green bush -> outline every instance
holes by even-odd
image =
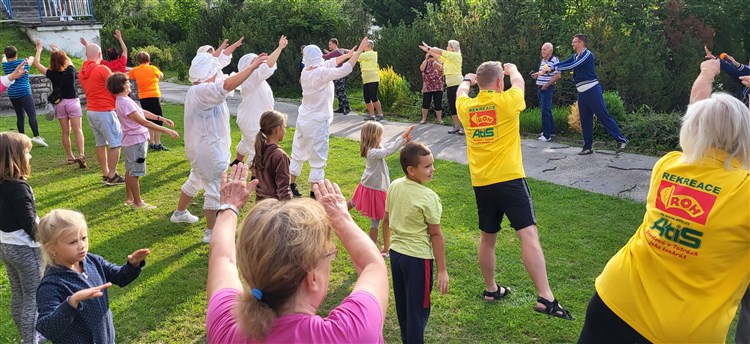
[[[156,66],[160,69],[167,69],[172,67],[173,62],[172,49],[168,48],[163,50],[159,48],[151,45],[140,48],[135,48],[130,55],[131,60],[134,66],[138,64],[136,57],[138,52],[143,51],[147,52],[150,56],[150,63]]]
[[[395,72],[391,66],[386,66],[388,67],[378,69],[378,72],[380,79],[378,91],[378,95],[383,111],[394,112],[398,106],[408,105],[412,92],[410,91],[409,84],[402,76]]]
[[[520,132],[535,135],[542,132],[541,117],[541,112],[539,108],[528,108],[520,114]],[[555,127],[555,131],[556,135],[577,135],[571,132],[569,128],[567,119],[569,111],[568,107],[553,106],[552,110]]]
[[[617,91],[603,91],[603,97],[609,113],[617,122],[626,120],[627,115],[624,102]]]
[[[628,120],[624,122],[619,123],[623,133],[630,141],[629,146],[635,148],[639,151],[649,154],[659,155],[669,151],[679,150],[679,135],[683,113],[674,112],[670,113],[659,113],[645,107],[628,115]]]

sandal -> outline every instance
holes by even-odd
[[[366,116],[365,118],[364,116],[364,121],[374,121],[377,119],[373,116]]]
[[[533,306],[533,310],[547,315],[556,317],[568,320],[575,320],[572,316],[569,311],[561,307],[556,299],[550,301],[540,296],[537,298],[537,302],[543,304],[546,308],[542,308],[537,306]]]
[[[86,161],[85,157],[81,156],[78,158],[74,159],[74,163],[78,163],[79,167],[79,168],[84,169],[88,167]],[[68,164],[71,164],[69,160]]]
[[[423,125],[427,123],[427,121],[425,120],[423,120],[418,123],[421,125]]]
[[[508,287],[497,284],[497,290],[493,292],[490,292],[486,290],[484,290],[483,295],[485,301],[487,302],[491,302],[500,300],[502,298],[506,297],[511,291],[512,290]],[[492,298],[492,300],[488,300],[487,298]],[[503,292],[501,292],[501,289],[503,289]]]
[[[76,163],[76,159],[72,159],[68,158],[67,161],[67,165],[72,165]]]

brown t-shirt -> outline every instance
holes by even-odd
[[[278,144],[267,144],[264,150],[263,159],[264,169],[260,170],[253,168],[253,173],[256,178],[259,179],[259,183],[255,190],[256,194],[256,202],[268,198],[275,198],[279,200],[288,200],[292,199],[292,193],[290,187],[290,174],[289,170],[290,160],[288,156]]]

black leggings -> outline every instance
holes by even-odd
[[[26,96],[19,98],[10,99],[11,102],[16,114],[17,118],[17,128],[19,133],[25,133],[25,118],[24,111],[29,117],[29,123],[32,130],[34,137],[39,136],[38,124],[36,116],[36,109],[34,100],[32,95],[26,95]]]
[[[434,106],[435,111],[442,111],[442,97],[443,91],[436,91],[432,92],[423,93],[422,109],[430,109],[430,103],[432,102]]]
[[[364,102],[367,103],[373,103],[378,101],[378,90],[379,82],[373,82],[369,83],[363,84],[363,90]]]
[[[455,86],[447,87],[447,89],[448,113],[453,116],[457,115],[456,106],[456,96],[458,85]]]
[[[579,344],[590,343],[652,343],[640,334],[614,313],[602,300],[596,291],[589,303],[582,331],[578,341]]]

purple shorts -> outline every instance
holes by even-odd
[[[58,119],[78,118],[82,117],[82,112],[80,100],[79,98],[73,98],[69,99],[62,99],[55,107],[55,114]]]

